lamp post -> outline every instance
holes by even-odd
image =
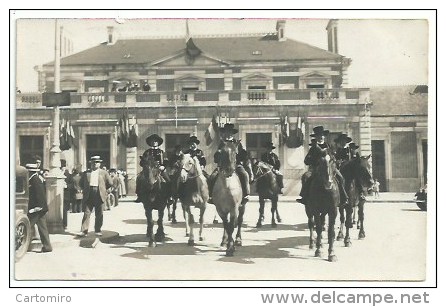
[[[50,151],[50,169],[49,174],[46,178],[47,196],[48,208],[49,208],[47,221],[48,227],[50,233],[63,233],[64,231],[62,218],[64,185],[64,181],[65,177],[60,168],[60,151],[59,129],[60,111],[59,106],[56,105],[53,109],[52,118],[52,143]],[[60,30],[57,19],[55,21],[55,50],[54,73],[54,93],[60,93]]]

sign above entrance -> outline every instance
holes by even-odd
[[[64,106],[69,106],[70,104],[70,93],[68,92],[64,92],[60,93],[43,93],[42,96],[42,105],[47,107]]]

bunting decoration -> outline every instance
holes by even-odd
[[[205,133],[205,141],[207,146],[210,146],[214,140],[215,140],[218,133],[218,124],[216,118],[216,116],[214,115]]]
[[[59,146],[61,151],[69,150],[73,145],[74,147],[74,141],[75,137],[74,130],[69,120],[62,119],[61,121],[60,128],[60,135],[59,140],[60,144]]]
[[[122,144],[128,148],[137,147],[137,140],[139,132],[137,121],[134,116],[130,120],[127,109],[119,120],[117,132],[118,136],[117,137],[117,141],[118,145]]]

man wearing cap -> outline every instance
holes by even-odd
[[[202,169],[203,171],[206,165],[206,160],[202,150],[197,147],[200,143],[200,142],[196,136],[191,136],[188,141],[189,147],[184,153],[186,154],[190,154],[192,158],[196,157],[197,158]]]
[[[335,157],[339,167],[341,165],[346,161],[350,160],[350,151],[348,143],[349,143],[353,140],[351,138],[346,135],[348,134],[342,133],[333,141],[339,146],[336,150]]]
[[[264,145],[267,150],[266,152],[262,154],[261,158],[261,162],[262,161],[270,165],[271,165],[273,173],[276,175],[278,185],[280,189],[280,194],[282,194],[282,189],[284,188],[283,181],[283,176],[280,172],[279,170],[281,165],[280,161],[278,157],[273,151],[276,147],[274,146],[272,142],[268,142]]]
[[[302,175],[302,186],[300,194],[301,198],[295,200],[306,205],[307,203],[309,190],[311,183],[312,173],[318,165],[320,159],[324,156],[325,152],[331,156],[334,157],[333,153],[329,145],[325,140],[325,137],[329,135],[329,130],[325,130],[323,126],[317,126],[312,129],[314,133],[309,136],[314,138],[310,148],[305,158],[304,163],[309,166],[309,170]],[[349,199],[345,190],[345,182],[343,177],[341,173],[336,168],[336,177],[338,181],[338,186],[339,186],[341,202],[345,202]]]
[[[100,156],[92,156],[90,160],[90,169],[83,173],[80,184],[83,190],[84,214],[82,221],[81,233],[77,235],[81,237],[87,235],[90,222],[90,215],[94,208],[95,214],[95,232],[97,236],[102,236],[101,230],[103,223],[103,205],[107,198],[107,189],[113,185],[113,182],[108,172],[100,168],[102,160],[101,160]]]
[[[236,162],[237,166],[235,171],[239,178],[241,183],[243,197],[242,204],[245,204],[249,201],[250,189],[249,183],[253,177],[251,168],[246,164],[248,160],[247,157],[247,151],[243,147],[243,146],[239,141],[237,151]],[[219,129],[221,138],[219,148],[214,155],[214,162],[219,166],[220,160],[221,150],[224,146],[226,142],[238,143],[234,136],[239,131],[234,128],[234,124],[230,123],[226,123],[224,126]],[[212,191],[218,175],[218,166],[210,176],[208,184],[209,190],[209,198],[208,203],[213,203],[212,198]],[[246,168],[249,170],[249,174],[245,169]]]
[[[153,134],[146,138],[146,142],[149,146],[149,149],[146,150],[141,157],[140,166],[143,166],[144,160],[145,162],[148,157],[153,157],[154,160],[158,162],[159,168],[160,169],[162,178],[167,182],[170,182],[170,178],[166,171],[165,164],[164,152],[159,146],[163,143],[163,139],[159,136],[157,134]]]
[[[360,146],[356,145],[354,142],[349,144],[349,153],[350,159],[352,159],[360,157],[360,155],[358,151],[359,147]]]
[[[39,235],[43,246],[41,250],[42,253],[48,252],[52,252],[52,247],[50,241],[47,225],[46,218],[46,213],[48,212],[48,208],[46,196],[46,191],[44,183],[44,178],[40,174],[40,168],[35,164],[27,164],[26,167],[28,170],[30,175],[29,178],[29,191],[28,212],[27,214],[30,221],[31,229],[37,224]]]

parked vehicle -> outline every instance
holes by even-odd
[[[417,205],[422,211],[426,211],[427,209],[427,192],[425,188],[420,188],[420,189],[415,195],[415,201]]]
[[[26,168],[21,166],[16,166],[16,181],[15,214],[15,261],[18,261],[25,255],[29,248],[31,241],[32,232],[29,220],[27,216],[28,208],[29,193],[28,178],[28,172]]]

